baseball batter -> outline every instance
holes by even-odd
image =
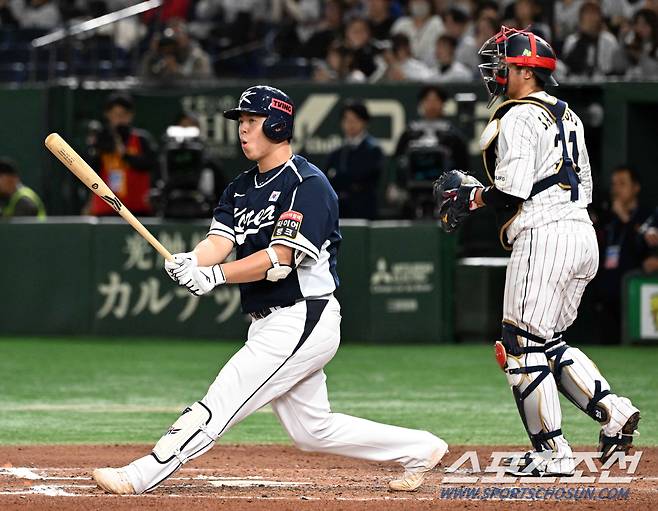
[[[323,173],[306,159],[291,152],[290,141],[293,135],[294,105],[288,96],[278,89],[255,85],[242,93],[238,107],[223,114],[226,118],[238,121],[240,143],[247,158],[258,163],[229,184],[216,207],[208,235],[191,253],[176,254],[173,262],[164,265],[172,279],[198,296],[209,292],[217,285],[240,284],[242,309],[252,317],[246,344],[226,363],[202,399],[188,407],[157,443],[151,453],[123,467],[96,469],[92,475],[101,489],[118,494],[140,494],[154,489],[186,462],[203,454],[232,426],[268,403],[296,446],[303,450],[324,452],[379,461],[398,461],[405,469],[404,476],[388,483],[393,490],[415,490],[448,450],[445,442],[429,432],[390,426],[330,411],[324,368],[338,350],[340,335],[340,307],[333,294],[338,285],[336,261],[340,241],[337,197]],[[237,261],[224,262],[235,247]]]
[[[565,344],[561,334],[574,322],[585,287],[596,274],[599,259],[597,239],[586,209],[592,198],[592,181],[582,122],[566,103],[546,93],[545,86],[558,84],[551,75],[556,65],[556,56],[548,43],[533,33],[504,28],[483,45],[480,53],[487,61],[480,68],[491,99],[489,106],[502,94],[510,98],[496,109],[480,140],[485,166],[492,184],[485,188],[477,180],[458,171],[447,172],[435,185],[436,196],[440,203],[441,225],[448,231],[454,230],[471,211],[486,205],[494,208],[498,215],[501,244],[512,251],[507,270],[503,306],[502,340],[496,344],[496,356],[507,377],[533,448],[520,459],[512,459],[510,471],[519,475],[570,475],[574,473],[574,461],[571,449],[562,432],[558,390],[601,425],[599,448],[603,462],[616,451],[628,452],[640,417],[638,409],[626,398],[613,394],[608,383],[591,360],[580,350]]]

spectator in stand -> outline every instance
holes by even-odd
[[[456,53],[457,43],[455,39],[447,35],[442,35],[437,39],[436,48],[436,64],[433,69],[429,81],[440,83],[453,82],[468,82],[473,79],[476,66],[472,67],[468,67],[464,64],[456,60]]]
[[[345,28],[345,37],[344,41],[346,65],[348,71],[347,80],[353,82],[358,82],[373,81],[379,78],[385,70],[385,64],[382,58],[378,56],[379,51],[374,45],[371,36],[370,27],[365,18],[356,17],[349,20]]]
[[[21,28],[28,29],[35,29],[52,30],[58,27],[61,23],[61,18],[57,3],[51,0],[12,0],[10,5],[14,16],[18,21]]]
[[[315,61],[313,73],[313,81],[322,83],[324,82],[339,81],[345,79],[347,75],[347,65],[346,50],[340,41],[336,40],[329,45],[325,59]]]
[[[141,66],[141,77],[148,79],[199,79],[212,77],[212,70],[209,55],[189,36],[186,21],[179,19],[171,19],[163,33],[155,36],[152,41],[150,50],[144,55]]]
[[[21,182],[17,165],[11,160],[7,158],[0,158],[0,219],[8,219],[21,216],[35,216],[41,219],[46,219],[46,212],[43,203],[37,194],[30,188],[25,185]]]
[[[609,30],[615,35],[619,34],[620,27],[627,24],[628,21],[632,16],[637,7],[635,9],[628,0],[599,0],[603,16],[607,23]],[[636,0],[632,0],[634,4],[637,4]]]
[[[578,21],[580,9],[584,0],[559,0],[555,2],[554,11],[554,39],[560,43],[564,42],[566,37],[576,32],[578,28]]]
[[[464,8],[457,6],[452,6],[446,12],[443,17],[445,28],[445,34],[451,38],[456,42],[456,47],[454,51],[454,60],[462,64],[470,69],[475,70],[480,62],[478,51],[480,49],[475,40],[468,13]]]
[[[386,79],[393,81],[414,81],[421,82],[430,80],[433,76],[432,70],[421,61],[413,57],[409,38],[405,35],[400,33],[393,36],[391,40],[392,47],[391,51],[386,53],[386,59],[388,66],[386,73]]]
[[[369,21],[372,35],[375,40],[381,41],[390,39],[391,33],[391,29],[395,20],[391,14],[391,9],[390,0],[367,0],[366,7],[366,16]]]
[[[491,0],[485,0],[478,3],[475,12],[475,19],[478,20],[485,17],[494,19],[498,19],[500,10],[498,2]]]
[[[396,34],[400,33],[405,35],[410,39],[413,56],[430,66],[434,63],[435,43],[437,38],[444,33],[444,25],[440,17],[432,13],[433,7],[429,0],[410,0],[408,4],[408,9],[409,15],[399,18],[393,25],[391,29],[391,34]]]
[[[601,8],[597,2],[588,0],[582,4],[579,13],[579,25],[578,32],[567,37],[564,43],[562,60],[568,66],[570,76],[591,77],[601,77],[607,75],[619,73],[624,65],[620,65],[621,57],[619,44],[613,35],[607,31],[603,20]]]
[[[513,16],[503,24],[511,27],[524,30],[526,29],[550,42],[552,34],[549,26],[541,21],[541,8],[536,0],[516,0],[512,6]]]
[[[646,246],[639,235],[640,228],[651,212],[639,203],[640,184],[638,174],[628,166],[624,165],[618,167],[613,171],[611,179],[611,207],[608,215],[599,227],[600,252],[601,261],[599,269],[597,290],[601,311],[602,343],[620,343],[621,331],[621,311],[622,279],[627,272],[641,268],[647,253]]]
[[[629,79],[638,80],[654,78],[658,78],[658,16],[654,11],[647,9],[641,9],[633,16],[632,27],[632,32],[627,34],[624,49],[628,68],[625,76]]]
[[[322,58],[326,55],[330,45],[333,41],[342,37],[343,17],[343,4],[338,0],[327,0],[324,6],[324,16],[313,34],[303,46],[301,51],[301,55],[306,58]]]
[[[359,101],[348,101],[343,108],[341,118],[341,127],[344,137],[343,145],[330,154],[326,166],[328,178],[339,198],[339,214],[341,218],[356,218],[375,219],[377,215],[377,197],[378,183],[384,167],[384,160],[383,153],[377,141],[367,131],[370,115],[365,105]]]
[[[500,31],[500,24],[497,18],[493,18],[486,15],[482,15],[477,20],[475,26],[475,39],[478,50],[484,45],[484,43]],[[481,57],[478,63],[481,63]]]
[[[213,45],[223,50],[248,43],[255,40],[262,40],[264,34],[263,19],[267,16],[267,21],[275,24],[282,22],[278,4],[273,4],[270,10],[268,0],[199,0],[194,9],[194,18],[195,35],[202,40],[212,41]]]
[[[283,57],[298,55],[301,45],[306,44],[317,26],[321,21],[323,12],[321,0],[270,0],[270,6],[263,6],[264,10],[270,14],[268,21],[279,26],[275,44],[279,55]],[[239,5],[235,0],[224,0]]]
[[[152,137],[147,132],[133,127],[135,108],[132,97],[122,94],[111,94],[106,102],[104,110],[105,124],[100,130],[90,133],[88,140],[89,145],[88,154],[91,165],[124,205],[135,215],[149,215],[152,211],[149,199],[152,183],[158,175],[158,161]],[[91,202],[87,209],[89,214],[97,216],[113,215],[116,211],[95,194],[91,194]]]

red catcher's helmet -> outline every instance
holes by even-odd
[[[478,66],[490,96],[489,107],[501,95],[507,92],[508,65],[512,64],[530,68],[535,76],[545,85],[558,85],[557,81],[551,76],[556,67],[557,58],[551,46],[542,38],[526,30],[519,30],[503,26],[500,32],[485,42],[479,51],[479,55],[489,60]]]

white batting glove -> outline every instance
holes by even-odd
[[[188,281],[181,280],[180,284],[188,288],[191,293],[197,296],[203,295],[209,292],[217,286],[226,283],[226,278],[220,265],[218,264],[208,267],[195,267],[189,272],[190,280]]]
[[[181,283],[190,280],[192,270],[197,267],[198,263],[196,255],[192,252],[186,253],[178,253],[173,255],[173,261],[165,260],[165,270],[172,280],[174,280],[177,284],[182,285]]]

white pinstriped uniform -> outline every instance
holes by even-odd
[[[504,318],[547,340],[573,323],[585,286],[595,276],[598,266],[598,245],[586,208],[591,201],[592,191],[592,178],[582,123],[575,113],[568,109],[563,119],[565,135],[571,141],[568,145],[569,154],[577,164],[580,180],[578,201],[572,202],[570,192],[554,185],[522,204],[520,213],[507,229],[508,242],[513,242],[513,250],[507,273],[504,303]],[[562,159],[562,144],[556,141],[558,126],[541,107],[531,104],[521,104],[513,107],[501,120],[497,146],[495,185],[500,191],[525,199],[529,198],[534,183],[555,173]],[[541,99],[551,101],[556,99],[543,92],[532,94]]]
[[[519,356],[508,356],[507,363],[526,370],[520,374],[507,373],[529,435],[536,450],[552,449],[556,460],[549,463],[548,473],[568,473],[573,467],[571,448],[561,432],[561,414],[557,383],[564,394],[581,409],[600,423],[604,434],[613,438],[637,410],[628,399],[612,393],[609,384],[593,363],[581,350],[567,345],[559,335],[574,322],[585,287],[597,273],[599,256],[597,240],[586,209],[592,198],[592,179],[582,123],[569,108],[562,119],[569,152],[579,174],[578,200],[571,202],[571,192],[555,185],[529,198],[534,184],[558,171],[563,157],[562,143],[558,139],[559,128],[543,108],[531,103],[521,103],[512,107],[500,120],[496,149],[495,186],[504,193],[525,199],[507,230],[507,241],[513,244],[512,253],[507,269],[503,308],[503,320],[546,341],[537,342],[517,333],[516,340],[525,352]],[[483,134],[482,147],[486,146],[495,130],[491,125]],[[543,92],[532,94],[546,103],[556,99]]]

